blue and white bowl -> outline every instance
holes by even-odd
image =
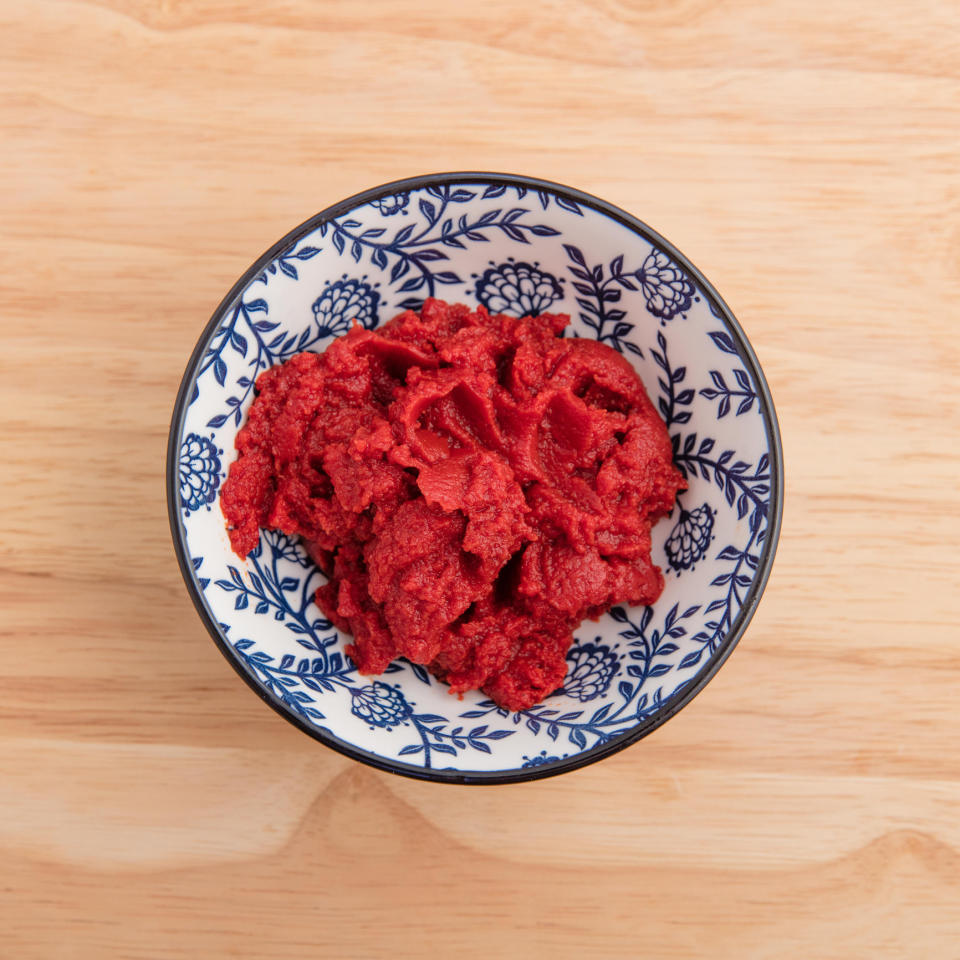
[[[772,401],[757,360],[735,318],[708,282],[683,255],[641,221],[597,198],[557,184],[513,175],[455,173],[423,176],[379,186],[330,207],[299,226],[254,262],[217,308],[189,361],[176,402],[168,449],[168,500],[172,531],[182,572],[199,614],[225,657],[262,699],[306,733],[353,758],[388,771],[445,782],[500,783],[554,775],[600,759],[640,739],[684,706],[704,687],[741,637],[758,603],[773,562],[782,513],[782,452]],[[630,358],[667,423],[678,465],[690,482],[673,513],[654,529],[654,558],[665,573],[665,592],[652,608],[615,608],[598,623],[584,622],[568,655],[569,671],[562,689],[531,710],[509,714],[475,691],[459,700],[420,666],[397,662],[381,678],[360,677],[343,651],[346,642],[311,600],[322,578],[296,540],[268,531],[245,562],[232,554],[217,498],[260,372],[302,350],[321,351],[355,319],[370,329],[428,297],[485,305],[490,311],[520,315],[547,311],[570,313],[573,335],[601,340]]]

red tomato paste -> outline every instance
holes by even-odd
[[[668,432],[630,364],[612,348],[592,340],[561,338],[569,317],[549,314],[519,319],[428,299],[419,315],[408,310],[374,332],[355,326],[320,354],[304,353],[263,373],[220,499],[233,548],[243,557],[257,545],[261,526],[299,535],[329,581],[317,591],[316,602],[335,625],[355,638],[347,651],[362,674],[379,674],[398,656],[426,666],[456,693],[478,688],[506,709],[519,710],[537,703],[562,684],[573,630],[617,603],[649,604],[661,594],[664,578],[650,558],[651,525],[670,511],[685,480],[673,465]]]

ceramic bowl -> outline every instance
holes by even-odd
[[[297,227],[255,261],[217,307],[189,361],[175,405],[168,450],[168,504],[174,543],[185,580],[201,618],[226,659],[265,702],[310,736],[355,759],[394,773],[449,783],[500,783],[549,776],[597,761],[643,737],[691,701],[730,654],[756,609],[773,561],[782,510],[782,454],[773,404],[756,357],[737,321],[711,285],[678,250],[635,217],[579,190],[523,176],[453,172],[388,183],[337,203]],[[431,296],[519,316],[547,311],[569,313],[573,335],[604,341],[631,360],[668,425],[677,464],[690,482],[672,514],[655,526],[653,557],[665,573],[665,590],[654,607],[619,607],[577,630],[564,686],[540,705],[518,713],[504,711],[476,691],[458,699],[422,667],[399,661],[382,677],[359,676],[343,649],[349,640],[334,629],[311,600],[321,578],[297,540],[268,531],[245,562],[231,552],[217,497],[260,372],[302,350],[321,351],[356,319],[370,329]]]

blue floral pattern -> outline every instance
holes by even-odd
[[[654,685],[650,681],[664,676],[673,670],[671,659],[679,649],[676,640],[687,636],[689,632],[686,623],[700,611],[700,605],[693,605],[681,613],[675,603],[667,613],[660,627],[652,628],[653,608],[646,607],[637,622],[622,608],[614,607],[609,614],[612,619],[625,627],[618,635],[628,643],[627,664],[624,679],[619,680],[615,698],[608,700],[588,714],[583,709],[563,710],[544,704],[522,711],[510,713],[489,700],[481,701],[477,708],[460,714],[463,719],[476,719],[494,716],[511,719],[514,724],[537,736],[543,735],[555,742],[564,735],[567,742],[580,749],[602,745],[620,736],[637,723],[656,713],[668,697],[682,691],[691,680],[687,677],[665,695],[663,682]]]
[[[476,726],[466,733],[462,725],[447,731],[448,721],[442,716],[414,712],[414,704],[408,702],[399,688],[376,680],[371,686],[351,689],[352,703],[351,712],[371,726],[389,730],[399,726],[410,727],[419,739],[408,744],[398,751],[400,756],[422,755],[424,766],[431,767],[436,754],[456,755],[458,751],[468,749],[490,754],[490,741],[496,741],[512,735],[513,731],[489,731],[486,725]]]
[[[336,252],[359,263],[366,257],[373,268],[389,271],[388,282],[400,293],[418,293],[398,301],[397,306],[403,309],[419,309],[426,296],[439,296],[448,287],[460,287],[465,283],[457,271],[446,268],[452,251],[463,250],[471,243],[490,242],[492,234],[499,234],[518,244],[531,244],[531,238],[556,236],[559,232],[549,224],[530,222],[531,211],[524,207],[493,207],[471,215],[478,195],[476,190],[448,185],[438,185],[424,189],[416,204],[421,220],[403,226],[391,234],[386,226],[366,226],[354,215],[340,217],[318,227],[320,237],[329,237]],[[506,191],[495,190],[491,192],[485,191],[482,198],[501,197]]]
[[[320,338],[339,336],[347,332],[352,321],[356,320],[366,329],[374,329],[378,322],[378,307],[380,295],[376,288],[379,284],[372,285],[366,282],[366,277],[359,279],[350,278],[345,274],[338,280],[327,284],[322,293],[313,304],[312,309]]]
[[[376,207],[383,216],[393,216],[401,212],[405,213],[409,200],[409,192],[405,191],[401,191],[384,197],[377,200],[372,201],[372,205]]]
[[[528,768],[537,767],[550,764],[568,756],[564,753],[561,757],[549,755],[545,749],[532,757],[523,756],[522,768]]]
[[[734,367],[732,372],[737,385],[733,388],[728,386],[722,371],[714,369],[709,371],[713,386],[699,390],[700,395],[709,400],[719,399],[717,410],[717,419],[722,419],[730,410],[734,399],[739,398],[735,416],[740,416],[750,411],[756,402],[758,412],[762,414],[758,395],[754,389],[750,376],[744,368]],[[736,356],[738,352],[736,346],[725,331],[711,331],[709,335],[714,344],[723,352]]]
[[[517,317],[536,316],[546,311],[552,304],[563,296],[560,282],[555,276],[540,268],[538,263],[517,262],[511,257],[505,262],[491,265],[476,281],[475,294],[477,301],[485,306],[490,313],[510,314]]]
[[[388,730],[406,721],[414,712],[398,687],[394,687],[380,681],[375,681],[372,685],[351,689],[352,704],[351,711],[372,726],[382,727]]]
[[[679,315],[683,317],[693,302],[695,295],[695,287],[691,279],[662,251],[654,249],[645,259],[635,276],[644,294],[648,311],[662,320],[669,320]]]
[[[605,694],[620,666],[620,658],[612,648],[599,643],[599,636],[596,643],[579,643],[572,646],[566,658],[570,665],[568,673],[560,692],[580,702],[588,702]]]
[[[679,517],[664,545],[670,567],[679,572],[693,569],[696,563],[704,557],[713,538],[713,524],[714,512],[707,502],[689,512],[681,508]]]
[[[321,248],[309,245],[298,246],[293,244],[282,251],[258,276],[255,282],[261,283],[265,285],[269,284],[270,277],[279,273],[294,280],[300,279],[296,262],[308,261],[321,252]]]
[[[197,510],[202,506],[208,506],[215,500],[221,477],[221,463],[220,456],[222,452],[212,440],[191,432],[184,439],[181,445],[179,460],[179,488],[181,504],[188,513]]]
[[[627,312],[618,306],[611,306],[620,303],[623,289],[633,292],[637,289],[629,274],[624,272],[624,255],[618,255],[606,266],[602,263],[589,264],[580,248],[572,244],[564,243],[563,247],[570,261],[569,271],[574,279],[572,285],[578,296],[576,302],[580,309],[579,318],[597,340],[606,343],[620,352],[627,351],[639,357],[643,356],[642,350],[632,336],[635,324],[627,320]]]
[[[557,767],[584,751],[630,734],[684,694],[739,623],[767,557],[777,478],[767,441],[768,412],[753,362],[725,321],[722,310],[664,250],[562,192],[509,183],[471,181],[412,188],[384,196],[326,221],[283,248],[222,313],[190,375],[191,390],[177,441],[177,498],[194,580],[237,664],[293,717],[328,736],[401,764],[437,770],[486,771]],[[299,543],[276,532],[263,532],[259,547],[243,561],[229,554],[216,498],[238,428],[252,402],[257,374],[303,350],[322,350],[356,318],[365,328],[436,295],[511,314],[565,312],[574,317],[570,335],[593,337],[626,355],[639,371],[669,431],[676,464],[689,482],[673,513],[654,530],[654,558],[664,570],[666,590],[657,605],[639,609],[615,608],[571,647],[563,688],[532,709],[511,714],[476,692],[457,700],[421,666],[398,661],[380,678],[360,678],[343,647],[349,642],[316,607],[313,594],[324,580]]]

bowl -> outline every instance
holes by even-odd
[[[493,173],[445,173],[391,182],[340,201],[295,228],[251,265],[213,313],[189,360],[176,400],[169,439],[167,480],[170,523],[180,567],[199,615],[225,658],[263,700],[305,733],[348,756],[386,771],[440,782],[503,783],[556,775],[599,760],[641,739],[691,701],[729,656],[755,611],[773,563],[782,512],[782,452],[772,400],[756,357],[736,319],[709,282],[679,251],[637,218],[586,193],[540,179]],[[258,548],[243,562],[232,553],[217,499],[259,372],[303,350],[321,351],[355,319],[370,329],[430,296],[519,316],[550,311],[571,315],[570,334],[604,341],[630,359],[667,424],[678,465],[689,481],[673,512],[653,529],[653,557],[666,576],[659,602],[646,608],[618,607],[576,631],[564,687],[533,708],[511,714],[475,691],[458,700],[421,666],[396,661],[382,677],[359,676],[343,649],[347,643],[312,602],[322,577],[295,538],[263,531]]]

